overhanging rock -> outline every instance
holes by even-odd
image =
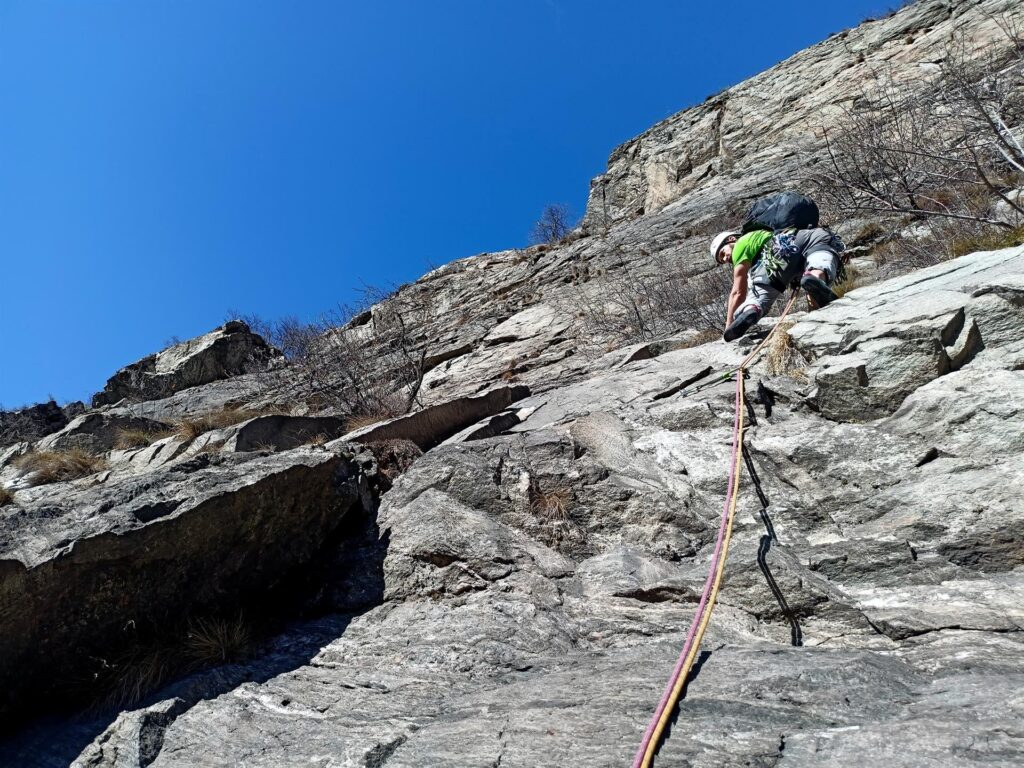
[[[513,403],[530,395],[529,388],[522,385],[492,389],[482,394],[459,398],[400,417],[348,433],[341,439],[348,442],[366,442],[399,439],[410,440],[423,450],[428,450],[459,431],[503,410]]]
[[[0,509],[0,722],[52,696],[55,689],[109,658],[124,642],[125,627],[160,627],[194,616],[238,611],[238,607],[258,601],[313,557],[360,498],[360,472],[353,458],[341,453],[307,447],[272,455],[237,454],[220,456],[203,455],[169,469],[107,485],[61,484],[61,493],[24,506]]]

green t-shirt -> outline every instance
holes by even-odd
[[[740,237],[735,244],[732,253],[732,263],[734,267],[746,262],[752,264],[758,257],[763,247],[772,237],[772,232],[763,230],[755,230]]]

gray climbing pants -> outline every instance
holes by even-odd
[[[739,310],[741,312],[749,308],[755,308],[764,316],[787,287],[794,282],[808,269],[820,269],[826,273],[826,282],[831,285],[834,281],[838,271],[840,255],[845,247],[841,239],[826,227],[797,231],[792,238],[793,244],[798,248],[798,253],[781,259],[781,264],[770,265],[770,261],[762,257],[756,260],[748,275],[747,295]]]

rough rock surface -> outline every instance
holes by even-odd
[[[93,397],[93,406],[99,406],[118,403],[123,400],[153,400],[169,396],[178,391],[248,372],[255,366],[263,368],[271,365],[281,355],[259,336],[251,332],[244,322],[232,321],[208,334],[174,345],[154,355],[149,356],[118,371],[107,383],[103,391]]]
[[[34,440],[57,431],[66,426],[69,419],[69,414],[55,402],[52,401],[13,411],[0,411],[0,448],[19,442]]]
[[[104,481],[103,476],[20,491],[16,506],[0,509],[0,659],[0,714],[7,716],[52,694],[54,687],[90,667],[88,659],[101,657],[128,625],[160,624],[167,617],[235,609],[270,589],[319,552],[324,541],[361,497],[356,464],[341,454],[320,449],[302,448],[272,455],[201,455],[146,477]]]
[[[168,425],[159,421],[122,414],[98,412],[89,412],[76,417],[60,430],[38,441],[37,446],[38,450],[59,451],[76,448],[96,453],[101,453],[116,447],[122,432],[131,430],[157,432],[168,429]]]
[[[614,152],[606,175],[595,180],[584,229],[566,243],[455,260],[400,290],[400,300],[430,309],[420,332],[430,353],[420,399],[443,409],[499,385],[526,385],[533,394],[443,440],[375,446],[396,459],[375,515],[346,515],[331,536],[293,525],[324,483],[240,483],[221,497],[228,510],[265,509],[264,495],[291,507],[269,549],[292,541],[326,548],[309,601],[321,615],[300,614],[246,660],[185,676],[130,707],[32,723],[0,745],[0,764],[35,766],[626,766],[676,658],[704,581],[720,513],[733,417],[732,384],[715,380],[743,357],[755,339],[690,347],[691,333],[623,349],[590,339],[576,312],[614,274],[657,274],[661,263],[700,273],[703,243],[686,232],[722,213],[722,201],[753,196],[819,156],[814,121],[857,99],[862,82],[889,63],[898,78],[927,75],[950,32],[963,31],[980,49],[998,44],[992,13],[1020,7],[1006,0],[923,0],[890,17],[838,35],[659,125]],[[783,765],[1014,766],[1024,763],[1024,614],[1023,461],[1024,248],[976,254],[850,293],[825,310],[803,315],[776,339],[792,353],[788,371],[759,362],[747,383],[754,417],[746,441],[768,505],[764,511],[747,472],[722,594],[698,665],[657,766]],[[52,569],[88,550],[89,532],[154,497],[181,499],[170,518],[202,499],[196,492],[250,471],[323,473],[345,441],[318,448],[228,443],[243,424],[187,441],[175,436],[134,451],[109,452],[110,470],[72,483],[16,491],[2,514],[4,536]],[[141,396],[159,398],[124,405],[125,412],[163,422],[230,406],[289,405],[286,374],[276,370]],[[142,550],[126,546],[161,522],[131,523],[119,568],[171,548],[163,539]],[[21,637],[44,631],[16,606],[6,602],[0,636],[11,621]],[[38,613],[84,584],[72,576],[35,596]],[[34,445],[34,437],[0,454],[0,483],[9,484],[11,459]],[[260,564],[267,549],[249,541],[235,555]],[[19,562],[7,567],[21,582],[38,576]],[[0,655],[5,681],[24,675]],[[26,653],[28,673],[42,675],[40,659]],[[104,494],[117,494],[122,506],[104,510]],[[70,605],[80,633],[91,625]],[[369,345],[373,340],[365,323],[354,328]]]
[[[383,497],[376,523],[383,578],[378,604],[363,612],[296,626],[255,661],[196,676],[113,720],[77,758],[80,766],[367,765],[626,765],[679,649],[705,575],[721,501],[732,416],[732,386],[728,382],[654,399],[679,381],[736,364],[745,349],[716,342],[609,369],[516,404],[529,413],[510,433],[472,442],[451,442],[425,453]],[[858,764],[879,759],[893,765],[1016,765],[1024,754],[1024,699],[1024,540],[1020,538],[1024,432],[1016,403],[1024,388],[1018,353],[1024,326],[1019,267],[1024,249],[978,254],[851,294],[823,311],[799,317],[789,332],[802,351],[819,356],[786,388],[757,365],[747,389],[766,384],[746,439],[769,503],[767,527],[749,477],[745,478],[732,552],[705,653],[657,764],[671,766]],[[875,359],[881,371],[933,349],[945,317],[959,312],[979,329],[983,350],[894,397],[892,413],[873,420],[815,412],[822,374],[859,345],[921,321],[931,332],[904,334],[900,346],[880,346]],[[29,738],[9,754],[47,764]]]

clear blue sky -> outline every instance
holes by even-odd
[[[0,0],[0,404],[10,407],[55,396],[59,401],[88,397],[115,369],[159,348],[166,338],[195,336],[221,323],[227,310],[310,319],[352,296],[361,281],[378,285],[409,281],[434,264],[477,253],[522,245],[544,204],[563,201],[582,213],[590,177],[600,173],[612,148],[665,117],[893,4],[892,0],[810,3],[805,0],[754,0],[615,2],[608,0],[361,0]]]

